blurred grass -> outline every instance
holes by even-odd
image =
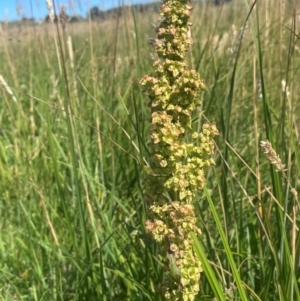
[[[154,52],[146,38],[156,36],[152,24],[157,24],[159,16],[150,12],[141,14],[132,9],[125,11],[120,19],[82,24],[68,24],[64,33],[60,27],[61,52],[56,53],[51,25],[37,25],[22,29],[26,33],[20,43],[9,40],[10,28],[2,25],[0,53],[1,63],[0,73],[12,91],[15,101],[4,85],[0,85],[0,210],[0,297],[6,300],[161,300],[156,288],[163,276],[154,244],[144,232],[147,205],[143,201],[143,161],[148,159],[148,100],[141,94],[138,82],[143,74],[151,74]],[[206,82],[207,92],[201,95],[204,104],[195,115],[193,126],[198,129],[205,118],[217,124],[221,134],[217,140],[216,167],[209,172],[206,196],[200,194],[197,206],[203,232],[200,253],[205,265],[199,300],[225,300],[299,300],[300,254],[298,203],[291,193],[291,186],[298,191],[300,163],[299,158],[299,42],[297,24],[297,7],[288,2],[283,6],[274,1],[253,2],[234,0],[227,5],[216,7],[206,4],[194,4],[192,35],[195,42],[187,58],[192,66],[198,70]],[[261,140],[268,139],[286,166],[287,179],[270,165],[259,146]],[[287,83],[282,90],[282,79]]]

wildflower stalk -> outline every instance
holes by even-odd
[[[206,89],[203,81],[195,70],[190,70],[187,61],[183,58],[194,40],[189,36],[191,4],[189,0],[162,0],[161,14],[164,18],[157,30],[157,38],[155,44],[155,48],[159,59],[154,63],[155,69],[155,76],[145,75],[140,82],[144,91],[150,100],[151,114],[150,145],[152,153],[150,161],[150,166],[146,168],[147,176],[145,182],[146,191],[145,200],[149,206],[149,219],[146,223],[146,229],[153,236],[159,247],[159,258],[163,262],[165,274],[164,281],[159,287],[167,300],[193,300],[199,291],[200,274],[202,270],[201,263],[195,255],[190,232],[202,234],[198,226],[193,204],[197,191],[202,190],[206,182],[205,175],[205,169],[215,163],[211,157],[214,150],[213,137],[218,134],[216,125],[204,124],[201,133],[192,132],[191,121],[192,112],[200,105],[199,92]],[[192,143],[185,142],[192,140]]]

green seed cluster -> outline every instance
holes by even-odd
[[[147,230],[159,244],[161,258],[165,265],[165,280],[160,287],[167,300],[176,300],[193,301],[199,290],[199,283],[201,268],[201,264],[195,255],[193,249],[193,243],[190,237],[190,232],[201,234],[200,230],[197,226],[197,219],[194,212],[193,202],[196,192],[202,189],[206,182],[205,175],[205,169],[215,163],[211,157],[214,150],[213,137],[218,134],[216,126],[211,124],[204,124],[201,133],[192,133],[191,122],[192,112],[201,104],[198,91],[205,90],[204,84],[197,71],[189,69],[187,61],[184,60],[185,54],[193,42],[188,33],[191,25],[189,21],[191,8],[189,0],[163,0],[161,10],[164,19],[157,30],[156,50],[159,60],[155,63],[156,73],[154,77],[146,75],[140,80],[143,90],[149,97],[151,110],[151,145],[152,153],[150,166],[146,168],[147,176],[145,183],[146,189],[146,201],[149,205],[149,219],[146,223]],[[192,143],[187,143],[189,139]],[[188,134],[191,139],[187,138]]]

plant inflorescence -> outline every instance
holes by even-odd
[[[199,92],[206,89],[204,83],[197,71],[189,69],[188,63],[185,59],[185,54],[193,43],[190,33],[190,16],[192,7],[189,0],[163,0],[160,12],[164,19],[157,29],[157,38],[154,46],[159,59],[154,63],[155,69],[155,76],[145,75],[140,82],[144,91],[150,99],[151,115],[150,144],[152,152],[145,183],[146,189],[146,201],[149,206],[149,218],[146,223],[146,229],[153,237],[159,246],[159,257],[164,264],[165,272],[164,282],[160,284],[160,289],[167,300],[193,300],[198,293],[201,269],[201,263],[196,256],[193,249],[193,243],[189,232],[200,233],[193,205],[196,193],[203,188],[206,182],[205,175],[205,169],[215,163],[211,157],[214,151],[214,136],[219,133],[215,125],[207,123],[203,125],[202,132],[193,132],[191,119],[192,113],[201,103],[199,96]]]

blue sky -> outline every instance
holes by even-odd
[[[45,0],[0,0],[0,21],[6,20],[11,21],[20,19],[18,18],[16,7],[20,7],[22,10],[22,15],[29,17],[33,17],[37,20],[41,19],[47,15],[47,8]],[[68,14],[71,14],[70,9],[73,2],[74,4],[76,13],[85,16],[88,10],[88,7],[98,6],[102,10],[106,10],[110,8],[115,7],[119,5],[119,3],[124,4],[148,3],[154,1],[148,0],[55,0],[56,7],[60,7],[60,5],[65,4],[68,9]]]

